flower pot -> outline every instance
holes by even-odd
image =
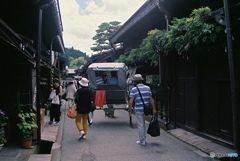
[[[32,137],[24,139],[21,139],[22,147],[28,149],[32,147]]]

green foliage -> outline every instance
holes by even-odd
[[[8,119],[8,117],[6,116],[4,111],[0,109],[0,127],[4,127],[8,124],[6,122]]]
[[[105,50],[111,49],[111,47],[108,40],[109,40],[110,37],[121,27],[120,22],[116,21],[114,21],[107,23],[108,22],[104,22],[98,26],[98,30],[97,28],[96,33],[97,33],[92,39],[96,42],[92,45],[95,45],[95,47],[91,47],[91,50],[97,52],[101,52]]]
[[[89,58],[90,57],[85,54],[87,53],[84,53],[78,50],[76,50],[72,47],[73,48],[65,48],[66,54],[65,53],[66,57],[66,65],[69,66],[70,66],[73,61],[78,58],[81,57],[85,60],[83,61],[87,61]]]
[[[0,144],[5,144],[7,141],[5,134],[5,132],[4,128],[7,124],[8,117],[6,116],[4,111],[0,110]]]
[[[149,86],[151,87],[151,91],[155,100],[157,100],[159,96],[159,75],[157,74],[155,75],[153,75],[152,78],[152,82]]]
[[[52,103],[48,102],[44,104],[44,107],[46,110],[50,110],[51,104]]]
[[[206,8],[195,9],[189,18],[185,18],[179,19],[175,18],[172,22],[172,26],[171,26],[169,31],[165,36],[166,40],[161,42],[161,39],[157,45],[157,46],[162,49],[161,51],[166,55],[177,52],[180,55],[188,55],[191,53],[189,52],[197,53],[201,53],[201,51],[205,51],[204,49],[215,42],[216,42],[218,35],[219,37],[219,32],[223,32],[223,27],[218,24],[215,22],[208,22],[208,23],[203,20],[204,16],[211,14],[211,10],[210,9],[206,7]]]
[[[144,39],[138,49],[132,49],[129,54],[130,55],[122,55],[115,61],[118,62],[123,62],[127,65],[130,66],[134,66],[139,63],[150,63],[150,65],[155,66],[159,65],[158,64],[158,56],[156,53],[156,49],[155,45],[157,42],[156,36],[156,32],[158,32],[158,30],[154,29],[156,30],[153,30],[148,33],[148,37]]]
[[[54,73],[54,70],[56,69],[52,68],[51,69],[51,76],[50,74],[51,80],[51,89],[55,88],[53,86]]]
[[[83,58],[85,57],[79,57],[75,59],[71,62],[69,67],[72,68],[77,68],[82,65],[84,65],[87,61]]]
[[[203,18],[206,16],[211,14],[211,10],[207,7],[206,8],[194,9],[189,18],[182,18],[180,19],[174,18],[170,27],[168,31],[155,30],[148,32],[148,37],[144,39],[139,48],[130,51],[129,55],[124,55],[119,58],[116,62],[124,62],[129,66],[134,65],[137,63],[149,63],[153,66],[158,66],[158,61],[159,53],[165,55],[177,53],[180,55],[184,55],[199,54],[206,52],[208,48],[217,43],[221,41],[224,34],[223,30],[224,30],[223,26],[215,22],[210,21],[206,22]]]
[[[18,115],[19,121],[17,124],[18,127],[21,132],[22,138],[28,138],[32,136],[34,128],[38,128],[38,127],[34,120],[35,114],[31,109],[29,112],[25,112],[21,111]]]
[[[5,134],[4,128],[1,128],[0,131],[0,144],[4,144],[8,142],[7,141]]]

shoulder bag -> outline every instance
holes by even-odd
[[[153,114],[153,110],[150,104],[149,105],[145,105],[145,104],[140,91],[138,87],[136,85],[136,87],[138,91],[144,106],[144,114],[147,115],[152,115]]]
[[[91,89],[89,89],[89,93],[91,98],[91,101],[90,112],[92,112],[96,110],[96,105],[95,105],[93,100],[93,96],[91,92]]]

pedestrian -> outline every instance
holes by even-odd
[[[60,113],[61,104],[60,100],[60,96],[62,96],[62,88],[59,83],[59,81],[56,77],[53,81],[53,89],[51,89],[56,91],[56,97],[58,97],[58,101],[59,99],[58,103],[54,102],[51,102],[50,113],[50,121],[47,123],[51,125],[51,123],[52,125],[54,120],[55,120],[54,124],[55,126],[59,125],[61,112]]]
[[[111,77],[107,80],[107,84],[118,84],[117,73],[117,71],[111,71]]]
[[[76,107],[75,103],[75,99],[76,91],[77,90],[75,84],[74,85],[74,80],[73,80],[70,82],[69,83],[66,90],[66,95],[67,105],[68,109],[70,107]]]
[[[77,80],[74,76],[72,77],[73,81],[74,86],[75,84],[76,89],[78,89],[78,85]]]
[[[155,113],[157,112],[155,107],[154,100],[152,97],[152,95],[151,90],[149,86],[143,84],[143,79],[141,74],[136,74],[133,79],[134,83],[136,86],[132,88],[130,94],[130,98],[128,106],[129,115],[132,115],[132,107],[133,103],[135,103],[135,107],[134,108],[137,121],[139,137],[139,140],[135,143],[145,146],[146,144],[146,128],[145,121],[144,106],[142,102],[142,100],[138,91],[137,88],[140,90],[145,105],[149,105],[149,103],[152,105],[153,109],[153,114],[157,114]]]
[[[96,71],[96,84],[104,84],[104,81],[102,76],[99,71]]]
[[[84,78],[82,78],[79,82],[81,88],[78,89],[76,93],[75,102],[77,107],[76,109],[78,113],[76,118],[75,121],[77,128],[79,131],[79,140],[82,139],[86,139],[86,137],[88,130],[88,124],[87,122],[89,113],[90,113],[91,102],[93,101],[93,93],[91,89],[89,87],[89,83],[88,79]]]
[[[103,77],[104,84],[106,84],[108,79],[107,76],[107,75],[104,71],[102,74],[102,79]]]

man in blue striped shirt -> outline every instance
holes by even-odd
[[[145,146],[146,144],[146,127],[145,123],[144,106],[142,100],[138,91],[137,88],[138,86],[139,91],[140,91],[145,105],[149,105],[150,102],[153,108],[153,114],[156,114],[157,111],[156,110],[150,87],[142,83],[143,79],[141,75],[142,74],[136,74],[133,79],[135,84],[136,84],[136,87],[132,88],[131,92],[130,93],[130,98],[128,106],[130,115],[132,115],[132,113],[131,109],[134,101],[135,101],[135,111],[138,124],[139,137],[139,141],[135,142],[138,144]]]
[[[96,71],[95,76],[96,74],[96,84],[104,84],[104,81],[100,73],[98,72],[100,71]]]

